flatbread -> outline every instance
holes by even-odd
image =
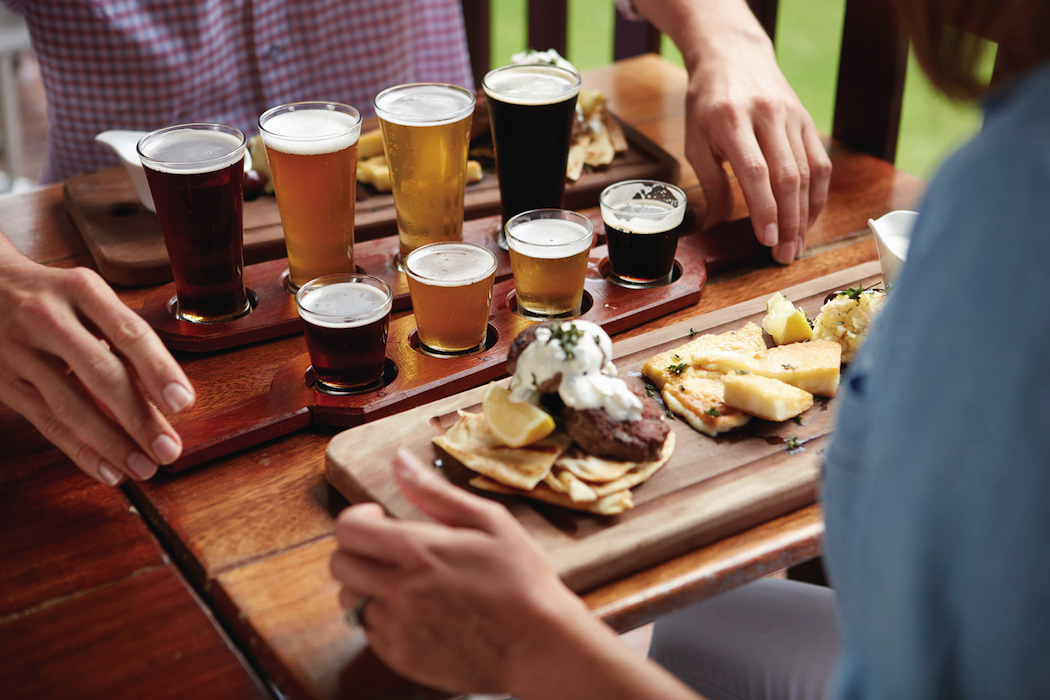
[[[576,477],[595,486],[606,483],[617,482],[633,471],[641,469],[654,462],[614,461],[586,454],[575,444],[555,461],[555,473],[559,469],[563,469],[571,473]],[[674,449],[675,441],[673,432],[669,432],[657,461],[659,465],[657,469],[668,461]]]
[[[555,432],[543,440],[523,448],[513,448],[503,445],[491,432],[483,414],[459,411],[459,420],[442,435],[433,438],[433,442],[466,467],[501,484],[517,489],[527,490],[535,488],[549,473],[556,460],[571,445],[572,439],[563,432]]]
[[[596,501],[598,496],[593,486],[579,479],[573,473],[555,466],[543,482],[555,492],[566,494],[575,502],[587,502]]]
[[[676,439],[674,431],[669,431],[658,459],[652,461],[635,463],[635,467],[617,480],[601,484],[591,484],[593,489],[599,499],[605,496],[623,489],[629,489],[648,480],[651,476],[668,462],[673,453]]]
[[[568,494],[558,493],[542,482],[530,491],[511,488],[480,475],[470,480],[469,484],[478,489],[495,493],[530,498],[571,509],[602,515],[618,515],[633,507],[633,499],[630,491],[625,489],[608,494],[594,501],[584,502],[573,501]]]

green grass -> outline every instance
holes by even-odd
[[[845,0],[781,0],[777,28],[777,53],[781,69],[812,116],[819,131],[829,133],[831,126]],[[897,163],[898,167],[927,179],[947,155],[980,128],[981,118],[977,107],[953,103],[937,93],[923,76],[915,60],[910,60],[907,74]],[[608,64],[612,59],[613,13],[611,0],[569,0],[568,57],[581,71]],[[506,64],[511,54],[526,48],[526,0],[501,0],[492,4],[492,65]],[[681,66],[681,55],[665,35],[662,52],[667,59]],[[994,52],[989,52],[986,70],[989,75]]]

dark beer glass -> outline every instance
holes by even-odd
[[[317,388],[322,393],[341,395],[362,393],[380,388],[383,383],[388,327],[392,301],[392,290],[382,280],[366,275],[337,274],[317,278],[300,287],[295,296],[298,312],[304,323],[304,331]]]
[[[550,65],[512,65],[490,71],[483,80],[490,118],[499,184],[502,220],[504,226],[516,215],[525,211],[547,208],[561,209],[563,203],[568,155],[571,144],[576,102],[580,87],[580,76],[573,71]],[[503,229],[499,240],[506,249]]]
[[[251,307],[243,282],[243,167],[246,138],[237,128],[217,124],[185,124],[155,131],[140,140],[137,148],[145,169],[170,260],[177,293],[176,317],[201,324],[227,321],[247,313]]]
[[[600,204],[606,235],[612,281],[622,286],[632,288],[644,288],[664,285],[671,281],[678,237],[684,218],[687,203],[685,193],[679,188],[669,184],[650,180],[631,180],[610,185],[600,194]]]

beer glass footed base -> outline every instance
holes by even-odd
[[[486,350],[488,344],[486,338],[474,347],[462,350],[448,351],[432,348],[420,342],[417,349],[420,353],[430,357],[441,359],[445,359],[462,357],[477,354]]]
[[[333,396],[350,396],[371,393],[382,389],[392,383],[398,375],[398,369],[396,364],[388,358],[384,361],[383,372],[377,381],[360,386],[350,386],[333,384],[321,381],[315,373],[312,365],[307,368],[304,375],[304,382],[311,389],[321,394]]]
[[[661,278],[650,280],[639,280],[621,277],[611,272],[608,277],[608,281],[618,286],[629,289],[646,289],[664,286],[671,284],[674,280],[674,270]]]
[[[178,320],[201,325],[206,325],[230,322],[246,315],[254,309],[258,302],[258,296],[251,290],[246,290],[246,301],[244,307],[232,313],[214,317],[185,312],[180,307],[175,296],[169,303],[169,309],[172,315]]]

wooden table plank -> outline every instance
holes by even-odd
[[[0,686],[4,699],[84,698],[224,698],[264,698],[270,696],[204,610],[173,567],[164,566],[0,623]]]

